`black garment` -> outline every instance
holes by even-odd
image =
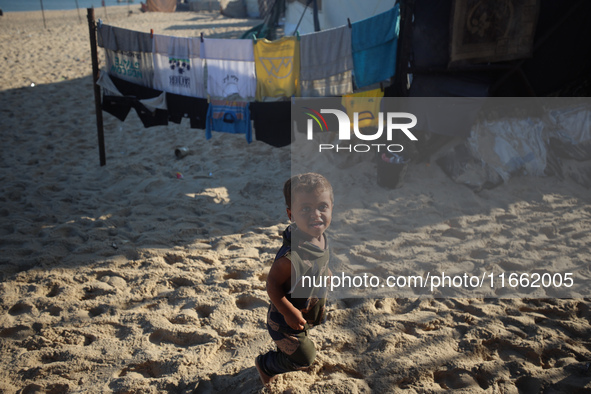
[[[209,105],[207,99],[191,97],[175,94],[167,93],[166,96],[169,120],[174,123],[180,124],[183,117],[190,118],[190,128],[205,129],[206,127],[206,122],[208,107]]]
[[[132,101],[129,97],[113,96],[106,95],[103,91],[102,110],[114,116],[121,121],[125,121],[132,107]]]
[[[123,122],[129,112],[130,108],[134,108],[144,126],[147,127],[162,125],[168,125],[168,112],[165,110],[157,109],[153,112],[144,106],[139,100],[154,98],[163,93],[160,91],[145,87],[126,81],[110,75],[112,81],[123,97],[117,96],[113,96],[103,95],[103,110],[115,116]]]
[[[275,147],[281,147],[289,145],[293,140],[291,120],[291,101],[280,101],[278,102],[254,102],[250,104],[251,118],[254,122],[254,127],[256,136],[256,140],[264,142]]]

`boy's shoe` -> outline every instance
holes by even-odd
[[[261,381],[262,382],[264,386],[268,386],[268,384],[274,380],[274,376],[270,376],[265,373],[262,369],[260,365],[259,358],[261,357],[260,355],[255,358],[255,366],[259,374]]]

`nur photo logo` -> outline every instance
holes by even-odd
[[[374,142],[350,145],[319,143],[319,153],[328,150],[355,152],[386,151],[394,153],[400,152],[404,149],[402,145],[395,143],[391,143],[394,139],[395,134],[402,133],[411,141],[417,141],[416,136],[409,130],[418,124],[416,116],[407,112],[379,112],[377,118],[377,127],[359,128],[360,114],[365,112],[353,112],[353,122],[345,111],[334,109],[322,109],[318,111],[308,107],[303,107],[307,116],[306,131],[307,140],[314,140],[314,132],[328,132],[328,125],[323,113],[335,116],[338,123],[338,129],[337,134],[339,142],[345,142],[350,141],[354,138],[361,141]]]

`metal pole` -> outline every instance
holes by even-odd
[[[95,106],[98,141],[99,147],[100,165],[103,166],[106,164],[106,158],[104,138],[104,131],[102,111],[100,89],[97,83],[99,73],[97,49],[96,28],[94,17],[94,8],[87,8],[87,14],[89,29],[91,50],[92,68]]]
[[[46,22],[44,12],[43,1],[41,0],[40,1],[42,14],[44,26],[45,30],[47,28],[46,26]]]
[[[319,32],[321,30],[320,28],[318,12],[318,1],[316,0],[314,0],[313,5],[313,14],[314,30],[315,32]]]
[[[79,7],[78,0],[75,0],[77,10],[79,21],[79,23],[82,23]]]

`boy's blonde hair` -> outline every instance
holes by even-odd
[[[329,181],[322,175],[315,173],[306,173],[293,176],[285,182],[283,192],[286,204],[289,209],[291,208],[292,195],[298,192],[305,192],[309,193],[317,190],[321,192],[328,191],[330,194],[331,202],[334,203],[333,190]]]

